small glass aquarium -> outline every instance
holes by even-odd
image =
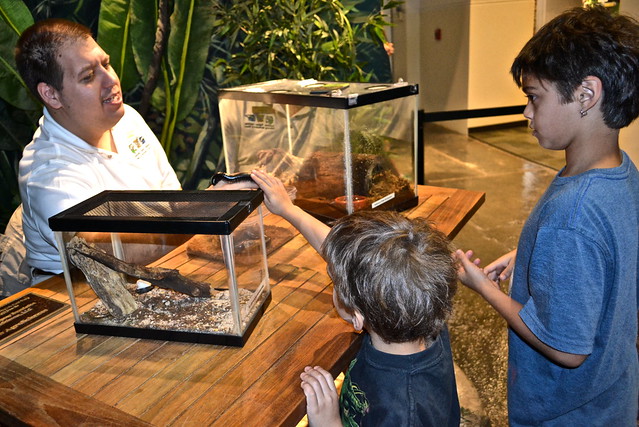
[[[267,247],[271,242],[265,238],[262,216],[262,190],[242,190],[180,191],[105,191],[50,218],[49,223],[56,236],[74,316],[76,332],[94,334],[202,343],[243,346],[271,298],[267,264]]]
[[[228,173],[248,172],[257,167],[280,178],[285,184],[296,188],[296,204],[323,221],[328,222],[360,209],[382,209],[403,210],[417,205],[418,197],[416,153],[417,149],[417,104],[418,86],[404,82],[384,84],[327,82],[283,79],[219,90],[219,102],[226,167]]]

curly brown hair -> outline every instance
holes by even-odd
[[[348,311],[358,310],[364,317],[366,329],[379,335],[387,343],[399,343],[424,339],[428,341],[435,338],[443,328],[452,311],[452,301],[457,285],[457,270],[450,243],[446,236],[432,227],[427,220],[421,218],[409,219],[400,213],[389,211],[361,211],[340,219],[334,224],[322,246],[322,253],[328,264],[327,270],[334,283],[334,292],[340,304]]]

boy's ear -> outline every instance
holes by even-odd
[[[59,98],[59,92],[54,88],[48,84],[43,82],[39,82],[37,86],[38,93],[46,106],[55,109],[59,109],[62,105]]]
[[[603,90],[601,80],[595,76],[587,76],[582,82],[577,91],[577,98],[581,106],[582,112],[586,112],[595,106],[601,98]]]
[[[365,319],[361,312],[357,310],[354,310],[352,316],[351,320],[354,328],[357,331],[362,331],[364,327],[364,323]]]

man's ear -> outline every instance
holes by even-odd
[[[595,106],[599,101],[603,92],[602,82],[597,76],[587,76],[582,82],[577,90],[577,99],[581,105],[582,111],[586,112]]]
[[[39,82],[37,86],[37,91],[46,106],[54,109],[58,109],[62,107],[59,97],[59,92],[54,88],[48,84],[43,82]]]
[[[354,328],[357,332],[363,330],[364,326],[365,319],[361,312],[357,311],[359,310],[354,310],[351,320]]]

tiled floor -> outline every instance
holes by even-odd
[[[488,263],[516,246],[519,233],[528,214],[557,171],[563,164],[563,153],[547,151],[539,147],[525,126],[472,133],[470,137],[451,132],[436,124],[428,124],[425,129],[425,176],[426,184],[482,191],[486,193],[486,200],[484,204],[454,240],[456,247],[473,250],[483,260]],[[455,312],[449,324],[455,361],[479,396],[482,418],[474,417],[466,425],[479,425],[506,426],[506,377],[507,343],[506,324],[485,301],[468,289],[460,286],[456,299]]]

